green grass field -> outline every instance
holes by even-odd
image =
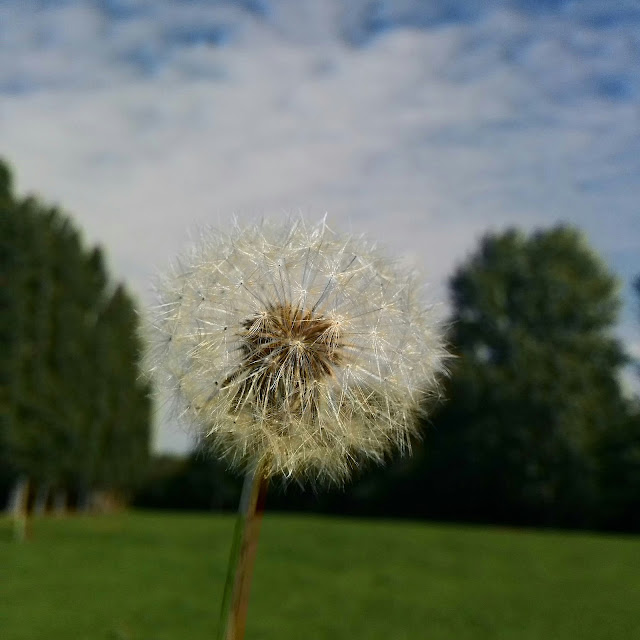
[[[364,639],[368,640],[565,639],[640,639],[640,538],[538,532],[425,524],[266,515],[255,574],[246,640]],[[231,516],[132,513],[119,516],[36,520],[32,539],[23,544],[11,542],[9,522],[0,520],[0,639],[5,640],[200,640],[215,638],[233,523]]]

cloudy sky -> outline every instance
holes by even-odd
[[[0,0],[0,153],[13,164],[19,193],[34,192],[70,211],[90,242],[105,246],[112,269],[144,301],[149,301],[149,281],[184,245],[199,225],[228,225],[235,214],[242,219],[302,212],[312,219],[327,212],[331,225],[383,239],[391,252],[402,254],[426,272],[435,298],[446,295],[446,276],[472,250],[480,234],[514,224],[527,229],[563,221],[579,225],[621,279],[627,303],[619,331],[630,349],[640,355],[640,334],[629,286],[640,265],[640,1],[627,0]],[[186,439],[173,427],[164,425],[156,443],[161,448],[184,446]]]

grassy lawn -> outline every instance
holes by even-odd
[[[328,639],[405,640],[528,639],[640,639],[640,538],[521,531],[515,530],[266,515],[253,588],[246,640],[311,640]],[[118,516],[36,520],[33,539],[21,545],[11,542],[9,522],[0,520],[0,637],[4,640],[201,640],[214,638],[234,518],[220,515],[176,515],[135,513]]]

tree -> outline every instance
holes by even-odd
[[[527,235],[514,230],[484,237],[476,254],[458,269],[451,281],[453,311],[450,336],[457,355],[448,389],[448,401],[429,432],[420,464],[420,480],[426,503],[425,512],[434,516],[522,523],[558,525],[594,525],[599,497],[599,448],[604,435],[627,418],[627,408],[617,380],[626,356],[612,332],[620,305],[616,280],[578,231],[564,226]]]
[[[599,450],[601,499],[600,522],[605,528],[627,531],[640,531],[640,406],[636,403],[623,421],[612,427],[602,439]]]
[[[149,426],[148,388],[138,380],[137,362],[139,351],[133,302],[122,287],[113,288],[106,273],[100,249],[85,250],[80,235],[66,215],[32,197],[20,199],[12,195],[10,169],[0,162],[0,275],[2,311],[0,318],[0,369],[2,421],[0,428],[0,463],[13,474],[27,475],[41,487],[62,487],[87,495],[94,487],[124,489],[137,478],[148,454]]]
[[[640,324],[640,275],[638,275],[633,283],[633,288],[637,298],[636,303],[637,305],[638,321]],[[640,353],[637,353],[633,364],[639,377],[640,377]]]
[[[128,491],[137,487],[145,475],[150,433],[149,426],[150,401],[147,386],[141,384],[136,354],[140,354],[141,346],[138,336],[138,318],[128,295],[122,286],[118,286],[97,320],[97,333],[94,356],[99,373],[95,391],[96,400],[101,409],[90,440],[93,444],[94,469],[101,486],[121,491]]]
[[[602,522],[606,527],[629,531],[629,530],[640,531],[640,398],[629,401],[629,411],[626,419],[607,431],[600,444],[600,461],[602,505]],[[640,303],[640,276],[634,281],[634,289]],[[636,370],[640,373],[639,362],[635,361]]]

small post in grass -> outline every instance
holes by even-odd
[[[10,509],[12,516],[14,541],[23,542],[28,536],[28,511],[30,484],[28,476],[22,476],[17,482],[14,488],[10,501]]]

